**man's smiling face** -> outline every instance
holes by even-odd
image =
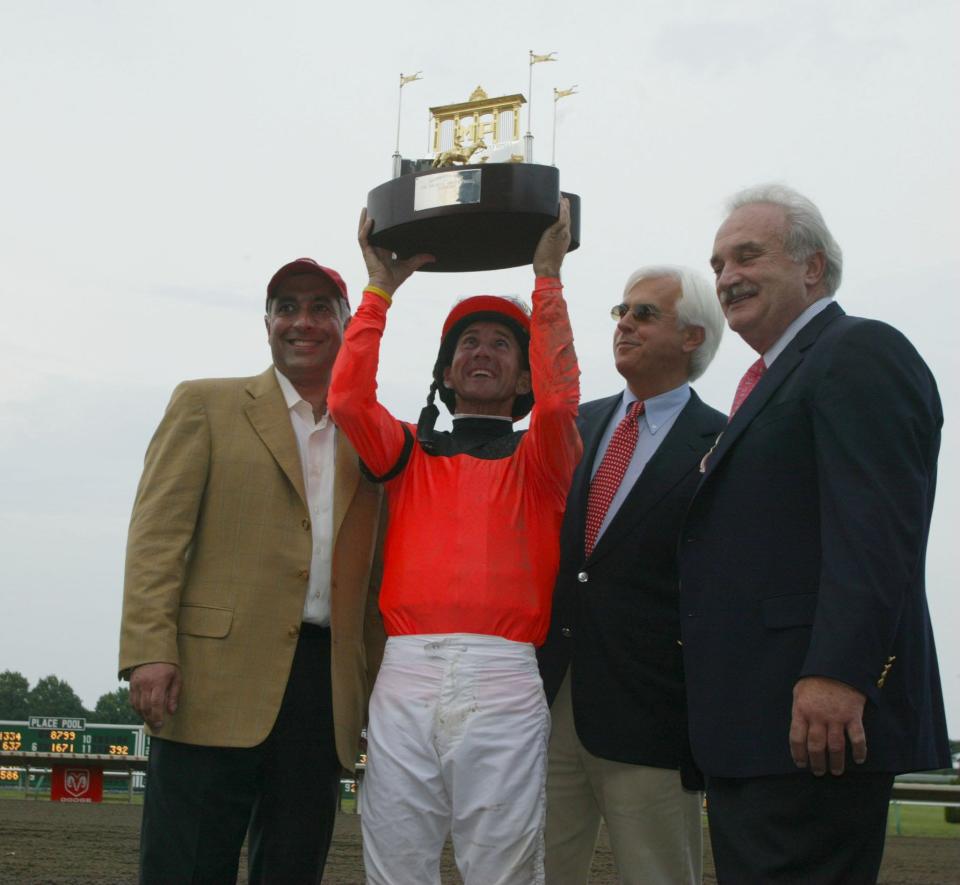
[[[329,374],[342,341],[344,324],[341,313],[340,294],[336,287],[329,279],[319,274],[306,273],[289,276],[278,286],[265,319],[274,365],[293,383]]]
[[[716,236],[711,262],[716,278],[717,293],[729,327],[738,334],[758,353],[763,353],[775,343],[793,320],[810,304],[822,295],[819,284],[822,279],[823,254],[815,253],[805,260],[796,260],[787,253],[785,246],[788,222],[783,208],[769,203],[752,203],[734,210],[721,226]]]

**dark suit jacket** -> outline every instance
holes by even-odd
[[[836,303],[812,319],[776,360],[733,419],[709,459],[681,536],[681,611],[692,746],[696,761],[708,776],[745,777],[795,772],[788,746],[793,686],[799,677],[815,675],[842,680],[868,696],[864,717],[868,756],[861,770],[901,772],[950,764],[939,676],[925,593],[924,560],[935,485],[942,413],[935,380],[915,349],[898,331],[882,323],[846,316]]]
[[[575,726],[581,742],[590,753],[609,760],[688,771],[689,760],[678,615],[678,584],[676,550],[679,528],[699,478],[698,463],[725,424],[725,417],[692,395],[588,559],[584,558],[585,517],[591,470],[600,441],[621,394],[582,405],[578,422],[586,451],[573,477],[562,533],[561,559],[548,638],[538,654],[548,702],[553,702],[567,669],[572,663],[571,686]]]

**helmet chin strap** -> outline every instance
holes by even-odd
[[[434,448],[434,429],[439,412],[434,402],[438,385],[434,380],[431,384],[426,406],[421,410],[417,427],[417,442],[426,450],[431,452]]]

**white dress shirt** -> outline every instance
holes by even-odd
[[[289,380],[275,367],[276,376],[288,407],[291,422],[297,441],[310,517],[312,536],[312,554],[309,572],[308,587],[303,613],[303,621],[323,626],[330,624],[330,582],[333,534],[333,504],[336,434],[336,429],[326,412],[318,422],[314,420],[312,406],[303,399]]]
[[[812,303],[792,322],[787,327],[779,339],[762,355],[766,369],[770,367],[778,356],[782,353],[797,334],[806,324],[833,302],[832,296],[827,296]]]

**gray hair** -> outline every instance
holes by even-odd
[[[833,295],[841,284],[843,259],[842,251],[828,229],[821,213],[813,202],[792,188],[778,184],[764,184],[742,190],[731,197],[727,204],[728,213],[747,205],[762,203],[775,205],[784,211],[788,225],[784,245],[788,255],[795,261],[803,261],[816,252],[822,252],[825,257],[825,268],[822,280],[827,295]]]
[[[677,303],[678,327],[696,326],[704,329],[704,340],[691,356],[688,380],[693,381],[702,376],[716,354],[725,326],[724,316],[717,297],[714,285],[703,274],[686,267],[670,265],[640,267],[628,277],[624,287],[624,300],[637,283],[646,279],[672,278],[680,285],[680,297]]]
[[[351,318],[351,309],[349,304],[346,299],[339,297],[336,299],[338,308],[338,313],[342,332],[346,328]]]

